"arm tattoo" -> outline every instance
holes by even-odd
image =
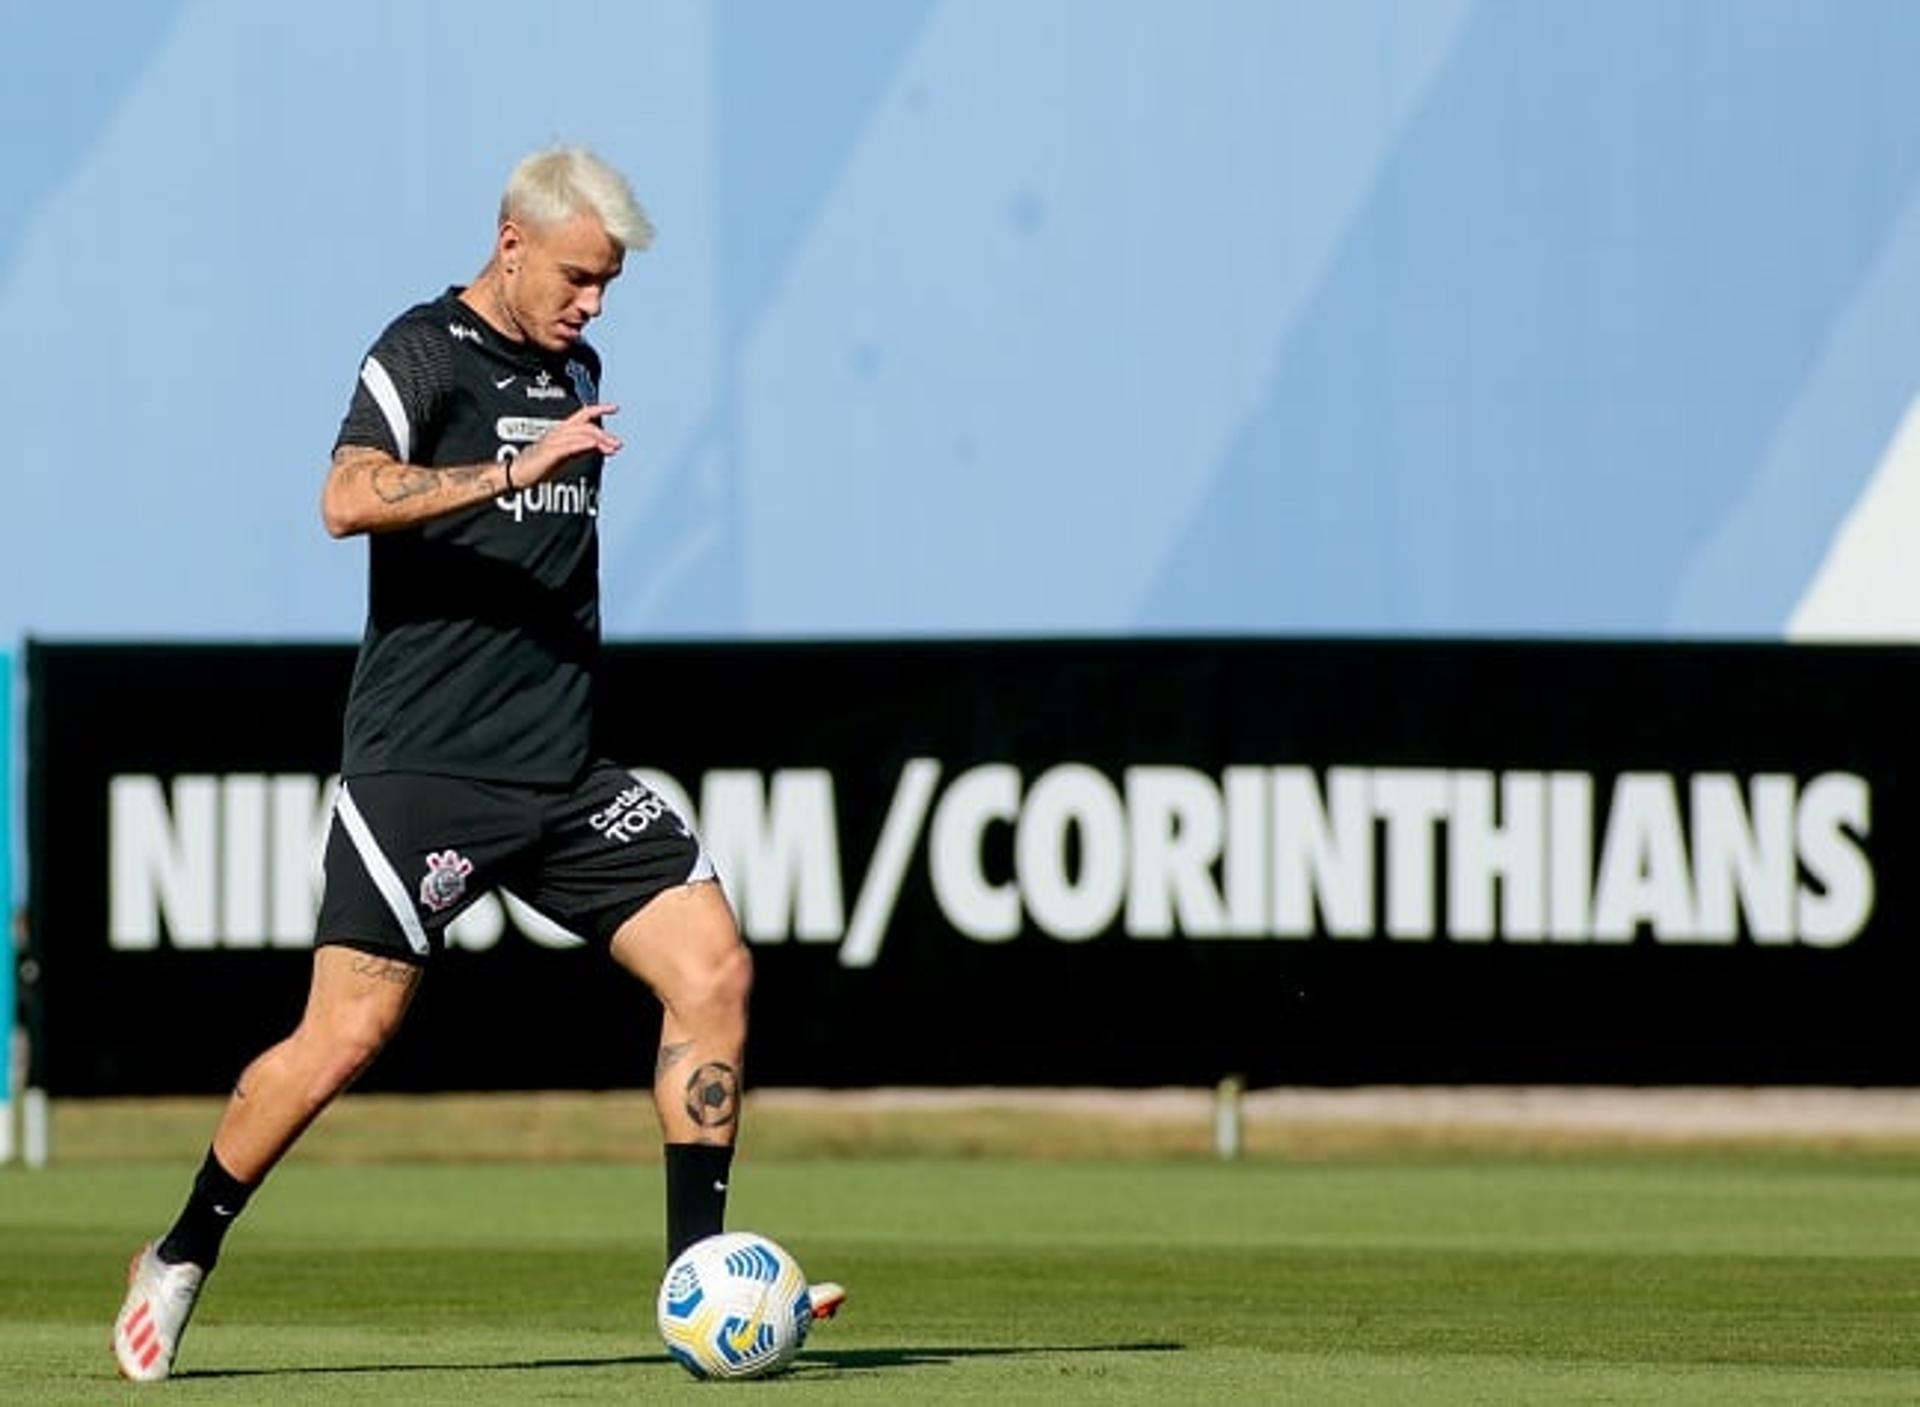
[[[350,969],[354,974],[399,985],[409,985],[416,979],[419,969],[407,963],[366,954],[356,954],[350,965]]]
[[[372,477],[372,487],[377,496],[385,503],[396,503],[430,492],[438,486],[439,476],[432,470],[396,462],[388,462],[376,465]]]
[[[444,490],[461,489],[478,482],[491,489],[496,487],[490,475],[499,472],[504,482],[504,470],[494,463],[486,463],[433,468],[399,462],[378,451],[349,446],[336,451],[335,469],[348,479],[357,479],[362,472],[370,471],[370,486],[375,496],[388,505]]]
[[[739,1110],[738,1078],[733,1067],[723,1062],[708,1062],[696,1068],[686,1085],[686,1110],[695,1125],[702,1128],[723,1128],[737,1123]]]
[[[388,462],[375,467],[373,478],[373,490],[385,502],[396,503],[418,496],[448,489],[458,489],[482,481],[496,465],[465,465],[435,468]]]
[[[675,1064],[685,1057],[692,1048],[694,1042],[667,1043],[663,1042],[659,1049],[656,1066],[656,1080]]]

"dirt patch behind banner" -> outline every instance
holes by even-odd
[[[1487,1151],[1521,1154],[1618,1148],[1865,1148],[1920,1152],[1920,1091],[1798,1088],[1369,1087],[1350,1089],[1272,1089],[1249,1092],[1239,1101],[1243,1157],[1276,1159]],[[1135,1158],[1215,1156],[1218,1097],[1213,1090],[975,1090],[760,1090],[750,1095],[742,1148],[748,1157],[938,1157]],[[659,1143],[651,1102],[642,1091],[482,1095],[350,1095],[327,1114],[294,1155],[309,1161],[658,1161]],[[192,1161],[204,1151],[222,1101],[198,1098],[58,1101],[53,1118],[54,1157],[61,1162]]]

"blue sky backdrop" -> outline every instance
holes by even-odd
[[[0,199],[0,377],[9,511],[0,515],[0,646],[24,634],[349,639],[360,630],[365,548],[321,532],[317,492],[362,351],[391,316],[481,267],[500,185],[517,156],[556,139],[591,143],[626,170],[661,228],[656,250],[631,260],[596,334],[629,448],[614,464],[601,507],[608,632],[622,637],[1196,632],[1809,637],[1903,630],[1906,484],[1920,484],[1920,439],[1899,436],[1920,376],[1920,7],[1898,1],[1694,0],[846,0],[575,4],[550,14],[492,0],[260,5],[231,0],[53,8],[2,0],[10,60],[0,113],[13,137]]]

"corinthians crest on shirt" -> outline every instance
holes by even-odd
[[[577,397],[584,406],[597,403],[597,387],[593,377],[586,365],[575,359],[569,359],[565,365],[565,373],[571,381]]]
[[[438,913],[457,903],[466,891],[466,882],[473,869],[473,863],[450,848],[440,852],[429,852],[426,858],[427,870],[420,884],[420,901],[429,910]]]

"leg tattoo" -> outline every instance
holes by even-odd
[[[659,1049],[656,1066],[656,1080],[681,1059],[692,1049],[693,1041],[671,1043],[663,1042]]]
[[[356,954],[350,965],[350,970],[358,975],[399,985],[409,985],[415,980],[419,969],[408,963],[367,954]]]
[[[702,1128],[723,1128],[734,1124],[738,1117],[739,1095],[737,1074],[732,1066],[718,1061],[703,1064],[694,1071],[686,1086],[686,1110],[693,1123]]]

